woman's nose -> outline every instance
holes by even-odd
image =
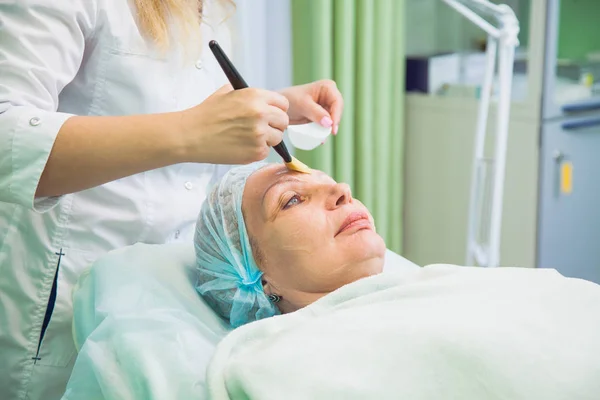
[[[352,198],[351,190],[348,184],[341,183],[337,183],[331,187],[331,192],[327,200],[327,209],[334,209],[342,206],[351,202]]]

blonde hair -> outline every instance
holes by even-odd
[[[176,26],[178,30],[176,33],[186,39],[191,39],[199,31],[198,27],[202,20],[203,14],[203,7],[205,0],[135,0],[138,16],[138,22],[142,33],[154,42],[159,48],[164,49],[168,48],[172,38],[170,32],[170,21],[177,21]],[[233,0],[221,0],[222,3],[226,3],[234,7],[235,5]]]

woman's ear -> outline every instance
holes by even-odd
[[[281,291],[283,291],[268,275],[264,274],[263,273],[262,280],[262,284],[264,293],[268,296],[273,295],[283,296],[282,295]]]
[[[262,282],[263,290],[267,296],[274,294],[274,289],[272,285],[270,283],[269,279],[264,276],[263,275]]]
[[[262,282],[264,294],[268,297],[269,301],[275,304],[279,307],[281,305],[279,304],[282,299],[281,295],[278,294],[278,292],[274,286],[270,283],[268,279],[263,278]],[[280,309],[281,311],[281,306]]]

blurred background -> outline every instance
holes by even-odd
[[[250,85],[273,89],[323,78],[335,79],[347,104],[338,136],[312,152],[296,152],[300,159],[351,185],[355,195],[369,207],[389,248],[423,266],[434,262],[465,264],[470,182],[476,121],[485,63],[486,34],[440,0],[238,0],[234,27],[235,59]],[[519,44],[514,62],[501,242],[500,263],[506,266],[557,268],[562,274],[600,282],[600,186],[600,48],[600,0],[502,0],[493,3],[510,5],[520,22]],[[492,103],[488,127],[493,133],[496,111]]]

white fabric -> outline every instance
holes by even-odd
[[[391,272],[409,270],[415,270],[421,268],[416,264],[415,264],[409,260],[389,250],[386,250],[384,267],[383,270],[385,272]]]
[[[382,274],[350,284],[300,311],[255,322],[235,330],[220,343],[209,368],[208,385],[210,399],[314,399],[365,399],[558,400],[596,400],[600,390],[600,286],[587,281],[564,278],[555,271],[511,268],[486,269],[438,265],[399,274]]]
[[[204,302],[194,288],[198,276],[193,243],[177,243],[165,245],[153,245],[139,244],[112,252],[98,259],[82,277],[74,292],[74,335],[79,354],[63,400],[138,400],[156,400],[169,398],[186,399],[203,399],[205,392],[205,371],[219,341],[230,330]],[[419,268],[397,254],[387,251],[385,271],[409,271]]]
[[[61,1],[47,0],[0,0],[0,352],[0,390],[2,399],[54,400],[61,397],[76,354],[71,335],[71,288],[83,268],[104,252],[138,242],[155,243],[192,240],[194,224],[210,180],[225,171],[210,165],[181,165],[155,170],[64,197],[34,200],[34,193],[57,134],[64,121],[72,115],[123,115],[175,111],[196,105],[227,81],[206,46],[199,60],[182,58],[180,48],[162,59],[157,51],[146,46],[135,24],[132,1],[81,0]],[[58,291],[53,314],[38,352],[40,333],[59,259]],[[227,26],[214,24],[202,28],[203,43],[215,37],[227,51],[231,47]]]
[[[98,399],[112,400],[192,399],[202,398],[205,391],[205,370],[218,342],[229,331],[228,327],[201,298],[195,289],[197,274],[193,242],[183,244],[151,245],[139,244],[112,252],[96,261],[88,272],[84,273],[74,292],[74,337],[79,354],[63,400]]]

